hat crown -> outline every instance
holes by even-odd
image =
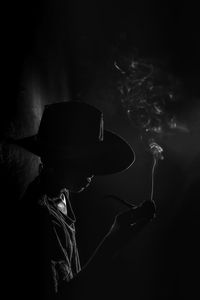
[[[134,162],[135,157],[134,152],[129,144],[118,135],[103,128],[103,113],[91,105],[81,102],[72,101],[68,102],[55,103],[45,106],[45,108],[37,135],[13,141],[19,146],[22,147],[40,157],[44,163],[53,163],[61,162],[76,166],[82,169],[90,169],[94,175],[100,175],[111,174],[125,170]]]
[[[38,142],[46,144],[44,145],[59,146],[84,145],[98,142],[103,140],[103,116],[101,111],[90,105],[82,102],[69,101],[71,102],[64,102],[47,105],[45,107],[38,133]]]

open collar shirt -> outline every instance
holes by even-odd
[[[55,292],[57,292],[59,287],[59,283],[64,281],[69,282],[81,269],[78,251],[76,243],[75,230],[75,224],[76,220],[69,198],[69,193],[67,189],[60,190],[60,195],[55,198],[51,198],[45,195],[40,203],[43,206],[47,209],[50,219],[53,230],[54,238],[54,242],[57,243],[56,248],[56,254],[51,256],[51,266],[52,274],[54,282]]]

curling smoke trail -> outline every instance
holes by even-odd
[[[138,127],[142,138],[145,139],[149,149],[153,157],[153,164],[151,174],[151,201],[155,201],[154,200],[155,170],[158,164],[158,161],[164,159],[163,152],[163,148],[155,141],[159,138],[163,137],[163,135],[170,134],[175,130],[187,132],[187,127],[180,123],[174,115],[168,111],[168,107],[176,101],[176,87],[170,77],[165,78],[160,70],[151,64],[147,64],[145,61],[125,58],[121,63],[114,62],[116,69],[121,73],[122,77],[118,87],[121,95],[121,102],[126,111],[129,120],[132,125]]]
[[[140,59],[136,60],[133,58],[125,58],[119,62],[114,62],[115,68],[120,72],[121,76],[118,85],[118,89],[120,93],[121,102],[132,125],[144,131],[144,133],[158,137],[169,135],[172,135],[177,132],[187,132],[188,130],[187,126],[179,121],[172,110],[173,106],[180,100],[180,82],[169,74],[163,71],[158,67],[155,66]]]
[[[156,142],[152,141],[149,146],[150,146],[150,152],[152,153],[153,157],[153,162],[151,178],[151,198],[150,196],[151,201],[154,201],[154,189],[155,173],[155,169],[158,163],[159,159],[163,160],[164,158],[163,153],[162,155],[163,150],[161,146],[159,146]]]

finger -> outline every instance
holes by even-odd
[[[117,223],[120,225],[126,225],[124,224],[130,225],[132,223],[136,222],[136,221],[139,217],[140,216],[139,209],[137,208],[133,210],[133,209],[128,210],[118,215],[117,214],[116,220],[117,218]]]
[[[146,201],[141,205],[135,208],[130,209],[122,213],[117,216],[117,222],[122,225],[128,224],[135,223],[142,219],[146,218],[147,219],[152,219],[155,213],[155,206],[152,201]]]
[[[148,219],[144,219],[139,221],[133,225],[129,227],[129,234],[131,237],[132,238],[133,238],[143,230],[147,225],[150,221]]]
[[[131,226],[129,225],[124,231],[123,229],[123,234],[121,234],[120,239],[119,243],[118,241],[118,247],[119,245],[123,246],[128,243],[133,239],[139,234],[140,234],[142,230],[146,227],[150,220],[144,219],[139,221],[138,222]]]
[[[143,216],[146,218],[151,219],[155,216],[156,208],[155,203],[152,201],[146,201],[142,203],[141,207]]]

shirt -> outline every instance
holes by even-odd
[[[54,241],[57,241],[57,245],[56,247],[57,251],[56,255],[51,257],[51,267],[54,284],[54,289],[57,294],[59,288],[59,284],[64,281],[69,282],[75,275],[79,273],[81,269],[79,255],[76,243],[75,230],[75,225],[76,219],[69,198],[69,193],[67,189],[60,190],[60,195],[55,198],[51,198],[45,195],[39,203],[41,205],[45,207],[48,211],[53,230],[55,237]]]

